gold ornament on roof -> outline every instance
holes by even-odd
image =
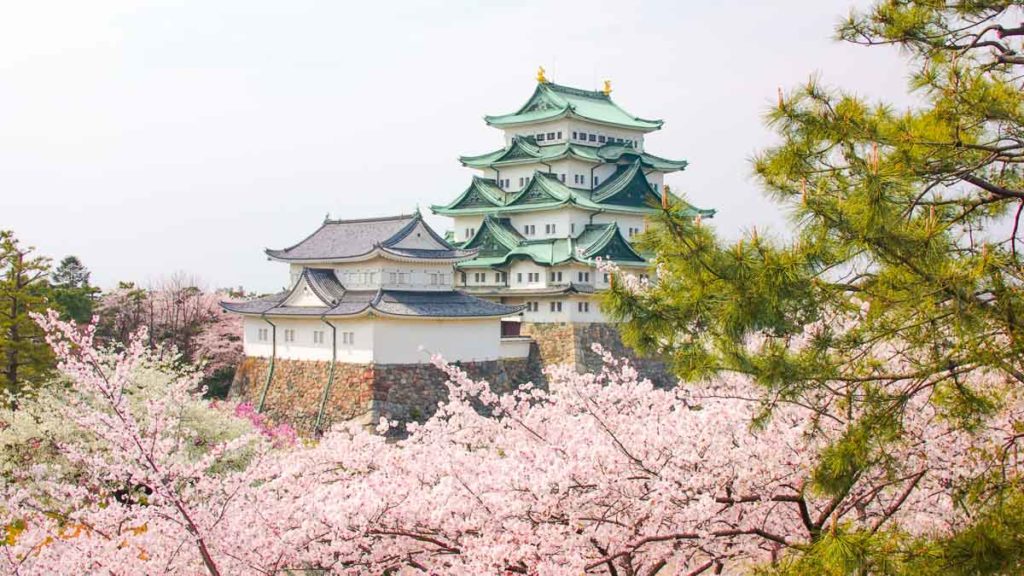
[[[548,82],[548,81],[545,75],[545,70],[543,66],[539,66],[537,73],[537,82],[542,84]]]
[[[604,86],[602,91],[607,97],[612,92],[611,81],[612,80],[604,80]]]

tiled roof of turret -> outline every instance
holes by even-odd
[[[348,220],[327,220],[312,234],[293,246],[279,250],[267,249],[266,254],[274,259],[292,262],[331,262],[364,257],[376,251],[413,259],[462,259],[472,257],[473,253],[455,248],[432,230],[422,219],[418,212],[412,215]],[[423,239],[430,247],[404,248],[398,245],[417,229],[421,223],[428,236]]]
[[[375,314],[384,316],[438,318],[498,317],[514,314],[522,310],[523,306],[511,306],[488,301],[457,291],[422,291],[379,290],[375,291],[347,291],[333,304],[326,303],[321,306],[288,306],[284,304],[291,292],[285,292],[246,302],[222,302],[221,306],[227,311],[251,315],[282,316],[324,316],[333,317]]]
[[[623,238],[617,225],[613,223],[586,225],[581,233],[574,238],[563,238],[540,240],[527,240],[511,227],[508,220],[487,215],[476,233],[465,245],[478,250],[479,257],[457,264],[461,268],[472,268],[502,266],[515,259],[528,259],[543,265],[555,265],[573,261],[588,262],[598,257],[622,263],[642,263],[646,260]]]
[[[494,116],[485,116],[485,121],[492,126],[505,127],[547,121],[567,116],[573,116],[599,123],[647,132],[659,129],[664,123],[660,120],[650,120],[637,117],[629,113],[619,106],[604,92],[579,89],[547,82],[540,82],[529,100],[514,113]]]
[[[566,143],[540,146],[531,136],[514,136],[509,146],[486,154],[460,157],[460,161],[463,165],[474,168],[489,168],[493,166],[553,161],[568,157],[594,163],[617,162],[621,160],[633,161],[638,159],[648,168],[663,172],[672,172],[684,169],[687,165],[686,160],[672,160],[639,151],[630,144],[618,143],[609,143],[596,147],[571,143]]]
[[[430,207],[435,213],[450,216],[465,214],[501,214],[513,212],[548,210],[570,204],[586,210],[649,214],[655,212],[661,203],[661,192],[654,191],[643,174],[641,161],[637,160],[630,165],[622,165],[604,182],[593,190],[571,187],[562,182],[555,175],[539,171],[535,172],[529,184],[516,193],[506,193],[500,204],[490,199],[485,202],[470,194],[472,187],[448,205]],[[716,211],[696,208],[673,196],[675,204],[683,203],[681,210],[685,215],[712,217]]]

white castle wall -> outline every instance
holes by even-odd
[[[420,350],[421,346],[452,361],[469,361],[492,360],[502,357],[500,322],[497,318],[462,320],[412,320],[364,317],[356,319],[329,319],[337,328],[337,361],[348,363],[408,364],[429,362],[429,355]],[[329,361],[331,357],[331,329],[317,317],[307,318],[271,318],[277,328],[276,358],[284,359],[318,361]],[[246,316],[244,320],[244,351],[247,356],[270,357],[272,353],[271,326],[259,317]],[[323,343],[314,342],[314,332],[323,332]],[[294,330],[294,342],[286,341],[286,330]],[[259,338],[259,329],[267,329],[266,341]],[[346,333],[351,335],[351,343],[347,341]]]

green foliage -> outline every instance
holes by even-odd
[[[44,338],[42,331],[30,317],[32,312],[43,312],[47,307],[47,275],[49,271],[49,259],[33,255],[34,248],[22,246],[10,231],[0,231],[0,368],[2,372],[0,405],[14,403],[16,398],[46,380],[52,369],[52,353]]]
[[[76,256],[66,256],[59,264],[51,276],[51,299],[53,304],[61,313],[62,319],[74,321],[81,324],[90,322],[96,303],[99,289],[90,285],[90,273]]]
[[[853,93],[827,88],[816,78],[780,96],[766,120],[781,142],[755,156],[754,169],[767,192],[792,218],[791,239],[768,238],[754,230],[732,243],[670,208],[642,241],[642,248],[657,254],[658,282],[648,291],[634,291],[618,282],[606,300],[607,311],[624,322],[623,337],[642,351],[667,358],[681,378],[692,381],[728,371],[746,375],[765,388],[765,415],[776,402],[796,401],[849,424],[846,435],[824,449],[810,486],[822,494],[842,496],[863,468],[885,462],[886,447],[900,440],[907,407],[915,398],[927,398],[947,421],[969,430],[979,426],[1001,406],[1001,390],[1024,385],[1024,280],[1017,227],[1024,208],[1024,100],[1018,81],[1024,66],[1020,1],[881,0],[867,13],[854,13],[838,27],[841,40],[866,45],[898,45],[909,57],[911,91],[921,104],[907,111],[867,101]],[[959,574],[1015,574],[1020,565],[1020,487],[995,477],[965,479],[964,512],[976,522],[947,541],[912,541],[896,531],[868,533],[838,530],[820,538],[806,553],[790,555],[788,573],[855,574],[921,573],[962,562]]]

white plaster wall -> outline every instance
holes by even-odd
[[[646,219],[643,215],[608,213],[600,213],[594,216],[594,224],[617,223],[622,236],[628,240],[630,240],[628,233],[629,227],[637,228],[642,231],[646,229],[647,224]]]
[[[463,216],[455,216],[453,219],[453,227],[455,240],[459,242],[464,242],[470,239],[471,236],[467,235],[467,229],[479,230],[483,217],[482,215],[467,215]]]
[[[512,213],[506,214],[510,221],[517,231],[528,239],[568,238],[578,236],[583,230],[586,224],[590,222],[590,212],[574,208],[563,208],[556,210],[550,210]],[[526,235],[524,231],[526,225],[533,225],[535,229],[535,235]],[[555,224],[555,233],[546,233],[545,225]]]
[[[456,285],[462,287],[503,287],[507,284],[499,275],[505,271],[486,268],[470,268],[458,271],[456,277]],[[462,281],[463,273],[465,276],[465,282]]]
[[[513,136],[522,135],[534,137],[538,134],[545,133],[545,140],[537,143],[541,145],[558,144],[568,141],[570,134],[568,130],[569,126],[569,119],[558,119],[551,121],[515,127],[504,130],[504,134],[505,146],[510,146]],[[555,140],[548,140],[546,135],[553,132],[557,135]],[[559,131],[562,133],[561,139],[556,138]]]
[[[607,318],[600,312],[599,299],[596,295],[578,295],[566,296],[536,296],[506,297],[506,303],[510,305],[524,305],[528,302],[537,302],[539,309],[535,312],[523,310],[523,321],[542,323],[561,323],[576,322],[580,323],[607,322]],[[589,312],[580,312],[578,308],[578,302],[589,302]],[[551,305],[553,301],[562,303],[562,311],[551,312]]]
[[[664,181],[664,173],[656,171],[652,171],[645,174],[649,183],[654,185],[654,190],[660,194],[663,189]]]
[[[316,295],[308,285],[308,283],[303,279],[300,286],[293,292],[289,298],[284,301],[283,305],[288,306],[322,306],[325,304]]]
[[[591,170],[596,164],[581,161],[571,157],[555,161],[551,163],[551,172],[558,174],[566,174],[564,182],[567,186],[585,189],[590,189],[590,176]],[[573,175],[582,176],[582,183],[577,183]]]
[[[569,120],[568,133],[571,142],[581,144],[585,143],[592,146],[599,146],[604,144],[599,141],[593,142],[576,139],[572,140],[572,132],[577,132],[592,133],[600,136],[602,135],[606,137],[606,144],[608,138],[621,138],[625,140],[635,140],[638,148],[643,151],[644,140],[644,136],[642,132],[623,129],[590,122],[580,119]]]
[[[277,327],[277,358],[302,360],[323,361],[331,359],[331,328],[322,322],[317,316],[313,318],[272,318],[271,320]],[[337,358],[338,362],[357,363],[368,363],[373,361],[374,349],[374,321],[361,318],[350,320],[329,320],[337,327]],[[244,351],[247,356],[270,357],[272,352],[272,341],[273,335],[271,326],[259,317],[246,316],[244,320]],[[313,331],[324,331],[324,342],[319,344],[314,343]],[[285,333],[287,329],[295,330],[295,342],[285,342]],[[355,336],[352,344],[344,344],[343,332],[351,332]],[[261,327],[268,330],[268,337],[266,341],[258,340],[258,331]]]
[[[527,358],[529,355],[532,339],[527,337],[521,338],[504,338],[500,340],[500,353],[502,358]]]
[[[469,320],[402,320],[378,317],[374,331],[374,362],[381,364],[398,364],[427,363],[431,353],[441,354],[447,361],[481,361],[501,358],[500,333],[500,320],[496,318]],[[426,351],[420,350],[421,345]]]
[[[509,288],[543,288],[547,286],[548,267],[538,265],[528,260],[517,260],[510,266],[509,273]],[[532,282],[528,281],[529,273],[534,273],[538,274],[539,280]]]
[[[341,283],[349,290],[375,290],[380,289],[439,291],[450,290],[454,284],[453,266],[449,264],[434,264],[410,262],[400,262],[379,258],[367,261],[347,264],[338,264],[334,267]],[[431,274],[438,274],[438,284],[431,284]],[[393,283],[391,279],[392,273],[396,275]],[[351,276],[345,274],[350,272]]]

